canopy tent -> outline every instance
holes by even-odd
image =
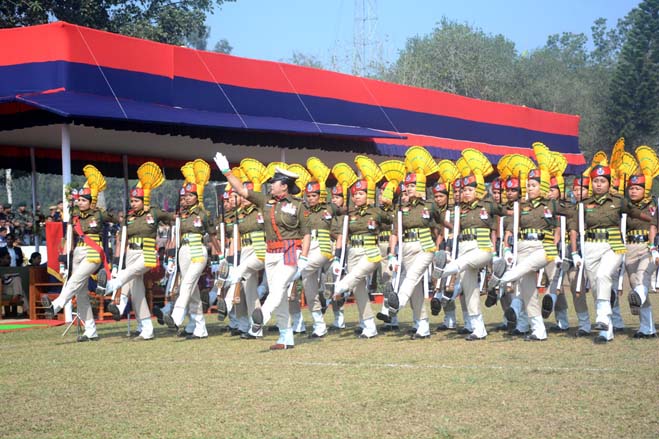
[[[0,30],[0,151],[6,155],[11,147],[61,148],[69,139],[73,146],[72,159],[90,154],[99,159],[98,153],[131,155],[130,166],[139,164],[137,158],[155,158],[162,166],[178,166],[178,162],[197,157],[209,158],[221,148],[234,163],[249,155],[266,162],[280,160],[304,163],[309,155],[319,156],[329,164],[351,159],[356,152],[380,156],[402,156],[410,145],[424,145],[434,157],[456,159],[463,148],[474,147],[484,152],[493,163],[502,155],[514,152],[532,156],[531,144],[537,140],[564,154],[569,162],[567,173],[578,172],[586,162],[578,147],[579,117],[457,96],[446,93],[399,85],[327,71],[267,61],[255,60],[156,43],[59,22],[39,26]],[[59,163],[42,150],[36,150],[37,161],[58,171]]]

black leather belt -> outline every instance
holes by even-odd
[[[593,240],[608,240],[609,236],[609,232],[591,232],[587,231],[586,234],[586,239]]]
[[[142,246],[141,244],[133,243],[128,243],[128,248],[132,250],[142,250]]]
[[[521,233],[518,235],[520,240],[524,240],[533,241],[537,240],[541,241],[544,240],[545,234],[543,233]]]
[[[364,239],[355,239],[351,238],[350,241],[351,246],[363,246],[364,244]]]
[[[241,241],[241,245],[244,246],[250,246],[254,243],[253,242],[251,238],[242,238]]]
[[[418,240],[420,236],[419,232],[417,231],[407,231],[403,233],[403,239],[412,240]]]
[[[645,243],[649,242],[649,235],[627,235],[626,238],[626,242],[629,243]]]
[[[460,234],[458,237],[458,241],[462,242],[463,241],[477,240],[477,235],[475,234]]]
[[[386,236],[380,236],[378,237],[378,241],[381,243],[387,242],[388,243],[390,239],[390,236],[388,235],[384,235]]]

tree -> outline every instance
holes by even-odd
[[[290,59],[284,61],[292,64],[314,68],[323,69],[324,68],[323,63],[316,57],[312,55],[308,55],[300,52],[295,51]]]
[[[654,145],[659,144],[659,0],[644,0],[630,15],[630,26],[610,86],[610,102],[608,110],[607,127],[611,137],[624,136],[629,144],[637,145],[643,143]]]
[[[195,29],[190,33],[186,37],[186,46],[190,47],[197,50],[207,50],[207,42],[210,35],[211,28],[209,26],[205,26],[201,29]]]
[[[220,39],[215,45],[213,49],[214,52],[226,54],[231,54],[233,50],[233,48],[230,44],[227,39]]]
[[[0,27],[14,27],[46,23],[53,19],[98,29],[175,45],[185,45],[191,35],[203,36],[206,29],[205,24],[206,15],[212,12],[215,6],[232,0],[21,0],[0,2]]]
[[[473,28],[469,25],[456,23],[444,18],[430,36],[410,38],[397,61],[384,79],[409,85],[435,89],[481,99],[504,100],[515,86],[513,74],[516,56],[515,44],[501,35],[494,36],[485,34],[482,30]]]

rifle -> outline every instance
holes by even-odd
[[[237,195],[234,195],[234,221],[232,233],[233,255],[233,266],[230,271],[235,271],[239,263],[239,250],[238,252],[239,242],[238,217],[238,199]],[[232,310],[234,302],[237,282],[231,285],[230,285],[226,293],[225,300],[228,314]],[[237,298],[235,303],[239,303],[239,294]]]
[[[585,213],[584,208],[583,201],[580,201],[578,209],[579,232],[580,250],[581,254],[584,255],[585,243]],[[582,261],[578,271],[576,289],[577,294],[581,293],[581,285],[583,280],[583,276],[585,267],[585,257],[582,257]]]
[[[349,229],[349,212],[350,192],[349,189],[346,193],[345,214],[343,218],[342,231],[341,254],[339,260],[339,264],[342,270],[335,278],[335,284],[339,282],[342,274],[347,264],[346,252],[348,235]]]
[[[551,298],[551,307],[547,310],[547,314],[545,317],[545,303],[543,298],[543,317],[547,318],[551,312],[553,312],[557,297],[557,296],[562,285],[564,273],[567,269],[566,252],[565,233],[566,221],[564,216],[560,216],[560,232],[561,236],[560,245],[560,252],[561,264],[555,268],[554,275],[548,287],[547,293],[549,298]]]
[[[449,228],[445,225],[443,229],[443,234],[444,238],[443,242],[444,246],[444,250],[440,250],[442,253],[439,258],[435,258],[435,270],[438,270],[436,275],[437,279],[435,286],[435,296],[439,299],[441,299],[444,289],[446,285],[445,279],[442,279],[441,274],[446,264],[446,246],[448,242]],[[445,223],[450,221],[450,211],[447,206],[445,214]]]
[[[124,264],[125,257],[126,251],[127,231],[128,215],[128,210],[127,199],[124,204],[124,214],[123,223],[121,229],[120,247],[119,250],[120,251],[119,255],[118,270],[121,270]],[[116,295],[118,290],[114,290],[112,294],[110,302],[114,302]]]
[[[65,235],[65,249],[66,271],[64,276],[63,283],[65,283],[71,275],[72,270],[73,252],[73,234],[72,217],[70,211],[72,210],[68,207],[68,218]]]
[[[458,244],[458,237],[460,233],[460,208],[459,203],[456,202],[454,208],[453,233],[451,253],[451,259],[453,262],[457,258]],[[459,289],[454,287],[451,296],[448,300],[455,300],[458,295]],[[453,275],[446,277],[445,286],[450,285]],[[460,187],[460,191],[462,191],[462,187]],[[461,199],[461,193],[459,198]],[[448,296],[444,296],[445,299]]]
[[[653,198],[655,210],[655,215],[657,218],[656,228],[655,245],[659,243],[659,198],[655,196]],[[655,277],[656,277],[655,290],[659,290],[659,267],[658,265],[657,270]]]
[[[173,298],[174,293],[178,287],[178,280],[179,276],[178,267],[178,255],[180,244],[180,197],[178,195],[175,218],[175,223],[170,232],[170,240],[174,239],[175,248],[174,261],[174,268],[167,281],[165,291],[165,296],[171,299]]]
[[[626,255],[623,253],[619,273],[617,289],[617,293],[621,293],[623,289],[623,284],[625,269]],[[621,217],[621,236],[623,245],[626,245],[627,218],[627,213],[623,213]],[[622,192],[625,197],[627,196],[624,195],[626,179],[626,175],[623,173],[623,180],[618,184],[622,185]]]
[[[225,192],[226,183],[220,183],[215,186],[216,196],[216,205],[216,218],[220,218],[219,230],[220,236],[220,243],[222,256],[226,256],[226,244],[225,215],[223,199],[224,190]]]
[[[515,267],[517,265],[518,253],[519,231],[520,212],[520,208],[519,201],[515,201],[513,205],[513,260],[512,267]],[[516,283],[515,294],[517,295],[519,284],[520,283]]]
[[[625,253],[622,256],[619,272],[617,289],[618,293],[621,293],[623,288],[623,284],[625,269]],[[620,226],[623,245],[626,245],[627,216],[624,212],[621,217],[621,224]]]
[[[397,235],[398,241],[397,262],[398,268],[393,279],[392,285],[394,294],[398,293],[398,288],[400,284],[400,281],[402,269],[403,238],[402,211],[402,193],[399,199],[399,203],[397,215]]]

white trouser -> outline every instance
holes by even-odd
[[[176,325],[181,326],[185,316],[187,306],[191,318],[198,325],[203,324],[203,329],[200,327],[197,331],[201,333],[205,332],[205,323],[203,319],[203,308],[198,285],[198,281],[206,266],[207,260],[207,251],[205,247],[202,248],[203,254],[203,260],[198,262],[191,262],[190,245],[185,245],[180,248],[178,258],[179,265],[181,272],[181,279],[179,293],[171,315]]]
[[[262,307],[263,321],[264,326],[268,321],[273,313],[276,317],[277,321],[277,326],[281,329],[291,329],[292,325],[289,312],[288,287],[297,270],[297,265],[286,265],[284,262],[284,253],[266,253],[265,262],[265,267],[268,285],[269,293]]]
[[[77,311],[80,318],[84,321],[86,326],[91,325],[95,328],[94,321],[93,314],[89,298],[88,281],[90,276],[98,270],[100,263],[92,263],[87,261],[87,247],[80,246],[75,248],[72,259],[72,268],[69,277],[62,288],[60,295],[52,303],[55,312],[61,310],[72,298],[75,294],[77,301]]]

